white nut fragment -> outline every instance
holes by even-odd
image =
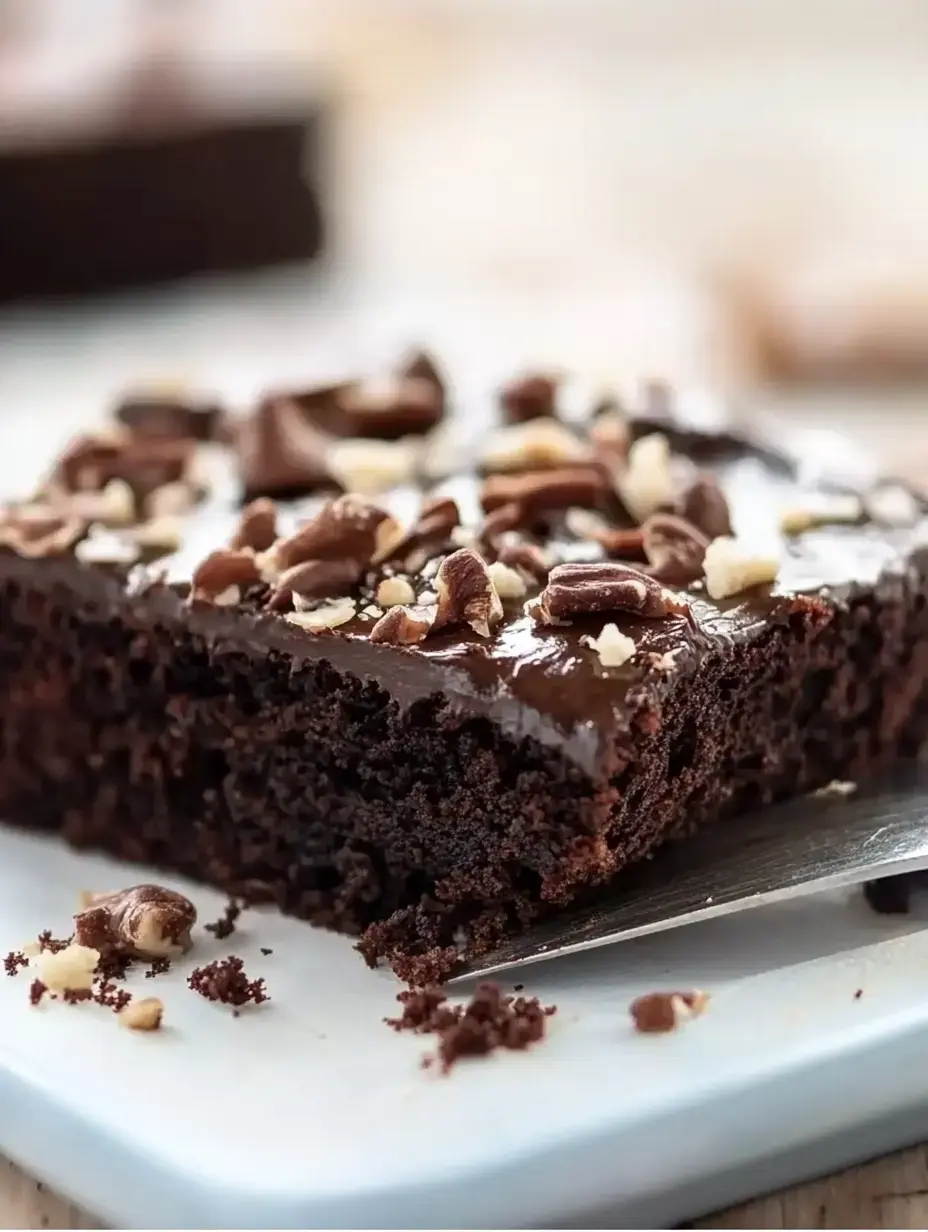
[[[326,459],[326,464],[331,475],[346,491],[360,495],[370,495],[407,483],[414,474],[417,461],[417,447],[404,440],[393,442],[359,438],[340,440],[331,444]]]
[[[904,527],[913,525],[917,522],[920,512],[919,504],[913,494],[900,484],[883,484],[873,489],[866,497],[866,511],[870,518],[884,525],[892,527]]]
[[[195,504],[195,491],[191,483],[176,481],[161,486],[150,493],[145,502],[145,511],[148,519],[156,519],[164,517],[177,517],[188,513]]]
[[[667,437],[659,433],[652,433],[635,441],[629,448],[627,468],[618,475],[616,482],[617,491],[631,514],[640,524],[661,507],[672,504],[674,496],[670,446]]]
[[[225,588],[213,597],[212,595],[212,602],[218,606],[236,606],[241,600],[241,588],[237,585],[233,584]]]
[[[136,520],[134,495],[129,485],[122,479],[114,478],[100,491],[87,490],[72,493],[68,502],[70,510],[75,514],[108,527],[118,528],[132,525]]]
[[[754,586],[775,582],[779,571],[779,562],[776,557],[761,555],[748,549],[743,543],[733,537],[723,536],[713,540],[707,549],[704,564],[707,590],[712,599],[721,599],[737,594]]]
[[[163,1019],[164,1007],[160,999],[153,997],[130,1001],[117,1015],[120,1025],[132,1030],[150,1031],[160,1029]]]
[[[178,550],[182,542],[181,528],[176,518],[168,515],[161,515],[138,525],[131,530],[130,535],[131,539],[139,548],[143,548],[171,552]]]
[[[502,600],[518,600],[524,598],[527,591],[526,584],[521,574],[516,570],[497,560],[488,567],[489,574],[498,595]]]
[[[356,615],[356,602],[349,597],[310,611],[297,611],[286,614],[285,619],[290,623],[309,631],[316,631],[335,628],[350,621]]]
[[[855,781],[833,780],[811,793],[814,798],[846,798],[856,793],[858,785]]]
[[[94,948],[77,944],[70,944],[58,952],[44,951],[38,958],[39,977],[49,990],[56,992],[79,991],[92,989],[94,972],[100,959],[100,952]]]
[[[123,537],[118,536],[101,529],[95,529],[82,541],[76,545],[74,552],[76,559],[86,564],[130,565],[136,562],[139,554],[137,546]]]
[[[382,580],[377,589],[376,596],[377,603],[382,607],[386,608],[411,604],[415,601],[415,593],[413,588],[407,580],[399,577],[393,577]]]
[[[824,494],[810,499],[808,503],[783,510],[780,516],[780,529],[784,534],[795,535],[811,529],[832,524],[852,524],[859,521],[863,511],[860,499],[855,495],[832,494]]]
[[[480,460],[482,467],[488,471],[508,471],[529,470],[588,460],[591,456],[590,447],[557,419],[540,418],[498,429],[487,438]]]
[[[603,517],[591,510],[575,506],[568,509],[564,516],[565,525],[568,531],[579,540],[595,540],[604,532],[608,530],[609,525]]]
[[[633,658],[638,648],[634,640],[621,632],[615,623],[607,623],[603,628],[598,638],[587,638],[584,643],[595,650],[603,667],[620,667]]]

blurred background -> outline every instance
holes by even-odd
[[[913,0],[481,0],[0,0],[0,400],[5,422],[97,415],[120,383],[164,376],[202,382],[245,404],[264,383],[372,360],[408,342],[432,343],[460,372],[562,363],[611,380],[664,376],[683,385],[712,386],[815,427],[847,426],[895,467],[928,478],[928,173],[922,159],[928,112],[928,6]]]

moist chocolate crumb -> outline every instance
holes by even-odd
[[[257,1005],[269,1000],[263,977],[250,981],[244,970],[243,960],[235,955],[217,960],[201,968],[196,968],[188,978],[188,987],[208,1000],[238,1007],[251,1003]]]
[[[25,954],[20,951],[11,951],[5,957],[3,963],[6,974],[11,977],[17,975],[19,970],[27,966],[29,961]]]
[[[133,955],[116,950],[112,950],[108,952],[102,953],[96,969],[96,974],[106,980],[118,980],[125,979],[128,970],[134,965],[135,959]]]
[[[171,968],[171,960],[166,957],[159,957],[152,960],[149,968],[145,973],[145,979],[153,978],[160,974],[166,973]]]
[[[242,912],[242,905],[233,899],[229,901],[220,920],[204,925],[205,930],[213,934],[217,940],[222,940],[232,935],[236,930],[236,923]]]
[[[47,951],[53,953],[57,953],[65,949],[71,942],[73,938],[61,939],[57,939],[52,936],[50,928],[38,933],[37,942],[41,951]]]
[[[132,994],[124,989],[119,989],[112,980],[103,979],[96,986],[93,992],[93,999],[96,1003],[117,1013],[132,1001]]]
[[[31,982],[29,993],[29,1003],[33,1006],[37,1006],[41,1001],[47,990],[47,986],[40,979],[36,979]]]
[[[61,1000],[65,1003],[71,1005],[86,1001],[91,1000],[93,996],[92,989],[65,989],[58,994]]]
[[[401,993],[396,997],[404,1009],[400,1017],[385,1020],[395,1031],[410,1030],[418,1034],[434,1033],[439,1036],[437,1055],[424,1058],[422,1066],[426,1068],[438,1061],[446,1074],[461,1057],[487,1055],[501,1048],[522,1051],[545,1036],[545,1019],[556,1013],[557,1006],[542,1006],[537,999],[504,995],[496,983],[487,982],[479,984],[469,1004],[455,1006],[448,1003],[446,995],[437,985]]]
[[[854,1000],[858,1000],[862,997],[863,993],[863,988],[858,988],[854,994]]]
[[[273,949],[265,947],[260,947],[260,953],[265,956],[273,955]]]
[[[514,985],[514,991],[518,993],[523,991],[525,984],[519,983]]]

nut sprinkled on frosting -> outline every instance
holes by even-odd
[[[498,595],[503,600],[518,600],[524,598],[527,591],[526,584],[520,572],[499,560],[489,565],[488,572]]]
[[[704,565],[706,584],[709,595],[716,600],[735,595],[755,586],[775,582],[779,571],[779,561],[774,557],[751,552],[742,542],[734,538],[722,536],[712,541],[706,551]]]
[[[356,600],[349,598],[343,598],[333,603],[307,611],[297,611],[286,614],[285,618],[288,622],[308,631],[315,632],[335,628],[350,621],[356,615]]]
[[[588,460],[592,457],[591,448],[563,424],[553,418],[540,418],[498,429],[488,436],[480,461],[484,471],[520,471],[565,465]]]
[[[376,494],[409,481],[415,472],[418,448],[406,440],[393,441],[359,438],[333,441],[330,445],[326,457],[327,466],[334,479],[347,491],[368,495]]]
[[[609,491],[608,480],[603,470],[593,464],[529,472],[513,476],[501,475],[491,476],[485,481],[481,493],[481,504],[487,513],[512,504],[519,507],[525,515],[578,507],[586,509],[598,507]]]
[[[354,560],[311,560],[292,566],[280,575],[268,600],[268,607],[274,611],[285,611],[291,606],[302,611],[314,600],[344,595],[359,580],[360,568]]]
[[[635,641],[621,632],[615,623],[607,623],[603,628],[598,638],[591,637],[584,639],[586,644],[596,652],[603,667],[620,667],[634,657],[637,649]]]
[[[694,582],[702,577],[704,559],[710,541],[699,530],[685,519],[676,515],[667,513],[654,513],[641,528],[643,547],[649,563],[651,576],[662,583],[674,586],[684,586]]]
[[[409,645],[417,643],[425,639],[433,628],[437,613],[436,606],[415,605],[393,607],[380,618],[370,631],[370,641],[374,643],[387,643],[397,645]]]
[[[651,577],[619,562],[561,564],[551,571],[547,586],[532,609],[532,614],[539,623],[558,624],[580,615],[622,611],[649,618],[667,616],[668,606],[662,587]]]
[[[435,583],[438,600],[438,611],[435,627],[440,628],[450,624],[467,623],[480,637],[488,637],[491,627],[503,618],[503,609],[487,565],[483,558],[474,549],[462,548],[446,557],[437,573]]]
[[[670,461],[670,446],[666,437],[659,433],[652,433],[633,442],[629,449],[627,469],[619,474],[616,483],[619,494],[633,517],[642,522],[661,507],[673,504],[673,482]]]
[[[116,951],[148,958],[169,957],[186,951],[191,946],[191,931],[196,921],[196,910],[192,902],[183,895],[160,885],[145,884],[110,893],[85,895],[85,909],[75,916],[75,940],[79,943],[92,946],[102,953]]]
[[[385,559],[400,540],[402,532],[398,522],[387,511],[359,496],[348,494],[326,503],[317,515],[287,539],[279,540],[272,551],[280,568],[284,570],[310,560],[352,560],[362,567]]]
[[[399,577],[389,577],[380,582],[376,592],[376,601],[382,608],[387,608],[412,604],[415,600],[415,592],[409,582]]]
[[[193,572],[191,598],[216,601],[233,587],[241,589],[261,581],[261,576],[253,554],[245,550],[221,549],[211,553]]]
[[[230,544],[233,549],[250,549],[256,552],[265,552],[277,541],[277,511],[275,503],[267,498],[258,498],[243,509],[239,526]]]

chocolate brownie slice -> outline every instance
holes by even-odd
[[[479,443],[466,469],[439,477],[438,410],[417,420],[422,432],[396,440],[394,415],[444,400],[444,380],[418,363],[397,374],[393,394],[359,400],[357,383],[263,402],[249,422],[221,434],[248,493],[287,491],[290,504],[258,499],[242,512],[223,485],[206,496],[189,471],[200,444],[145,433],[136,416],[116,436],[79,442],[30,506],[10,506],[0,530],[0,676],[6,700],[0,732],[0,812],[17,823],[60,832],[71,842],[175,869],[321,924],[360,935],[362,953],[418,983],[445,976],[463,951],[473,954],[608,881],[665,842],[744,811],[840,779],[861,780],[899,757],[919,755],[928,737],[928,507],[899,483],[840,488],[809,477],[809,464],[727,430],[690,425],[669,396],[640,408],[590,401],[590,418],[559,419],[557,386],[504,392],[504,422]],[[189,504],[178,551],[164,528],[163,507],[184,505]],[[154,567],[126,566],[161,530],[163,558]],[[369,414],[360,438],[353,407]]]

